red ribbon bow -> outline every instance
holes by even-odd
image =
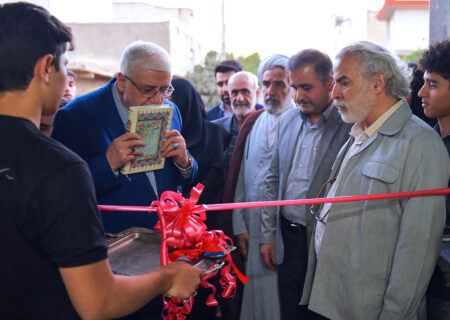
[[[162,194],[160,201],[154,201],[150,206],[156,209],[159,217],[159,221],[155,226],[156,229],[161,231],[161,265],[164,266],[184,255],[190,259],[194,259],[206,252],[216,252],[221,251],[227,253],[224,258],[225,264],[220,271],[220,277],[219,282],[223,289],[221,296],[227,298],[232,297],[235,291],[236,285],[235,275],[231,271],[232,268],[240,280],[245,284],[248,280],[236,267],[232,261],[231,256],[224,246],[233,244],[230,238],[225,235],[220,230],[208,231],[204,221],[206,220],[205,207],[202,205],[197,205],[198,200],[204,187],[203,185],[199,184],[192,189],[190,199],[186,199],[176,192],[171,191],[167,191]],[[164,297],[164,307],[162,317],[167,320],[173,320],[177,319],[184,320],[191,310],[193,303],[193,296],[186,302],[176,298],[170,298]],[[201,286],[212,290],[206,301],[207,306],[214,306],[218,304],[214,297],[217,289],[206,281],[218,274],[219,270],[207,275],[204,275],[200,284]],[[173,252],[169,256],[168,251],[168,247],[179,249]]]

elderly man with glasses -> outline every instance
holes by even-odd
[[[108,84],[97,90],[76,99],[58,112],[54,121],[53,137],[81,156],[89,164],[96,188],[97,199],[100,204],[129,205],[148,205],[166,190],[174,190],[195,176],[197,169],[197,164],[187,151],[184,139],[181,135],[181,118],[178,108],[172,103],[166,100],[173,92],[171,84],[171,64],[170,57],[164,49],[152,43],[137,41],[129,45],[122,54],[119,73]],[[173,108],[171,130],[165,135],[165,142],[161,150],[166,160],[164,169],[133,174],[129,176],[121,175],[120,168],[143,153],[136,148],[145,145],[136,134],[126,133],[125,127],[130,106],[158,105],[167,104]],[[114,234],[130,227],[153,227],[157,220],[157,216],[131,212],[121,213],[103,212],[102,220],[106,231]]]

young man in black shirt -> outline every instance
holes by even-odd
[[[99,217],[92,180],[86,163],[59,143],[49,138],[38,129],[41,115],[51,115],[56,111],[65,87],[67,59],[65,55],[66,46],[71,43],[72,35],[67,27],[41,7],[26,2],[0,5],[0,133],[0,250],[2,257],[0,264],[0,319],[39,319],[116,318],[137,310],[159,294],[164,293],[185,299],[194,292],[200,280],[200,270],[182,262],[176,262],[144,276],[124,277],[112,275],[107,258],[107,248],[103,236],[103,230]]]

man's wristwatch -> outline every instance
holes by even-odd
[[[193,168],[193,162],[190,154],[188,154],[188,166],[186,168],[182,168],[174,161],[175,166],[179,169],[182,170],[192,170]]]

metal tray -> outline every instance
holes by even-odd
[[[145,228],[130,228],[118,234],[112,235],[106,241],[109,246],[108,251],[109,260],[111,268],[114,274],[133,276],[134,275],[140,275],[154,271],[160,268],[160,245],[161,241],[159,232],[157,231]],[[220,269],[224,265],[223,260],[223,256],[212,256],[208,257],[200,256],[193,260],[187,258],[183,256],[177,260],[182,260],[192,264],[201,269],[203,274],[208,274]],[[225,246],[229,253],[237,248],[233,246]]]
[[[115,235],[106,240],[109,246],[108,253],[110,263],[113,273],[124,275],[140,275],[151,272],[160,268],[160,245],[161,241],[159,232],[157,231],[145,228],[131,228]]]

